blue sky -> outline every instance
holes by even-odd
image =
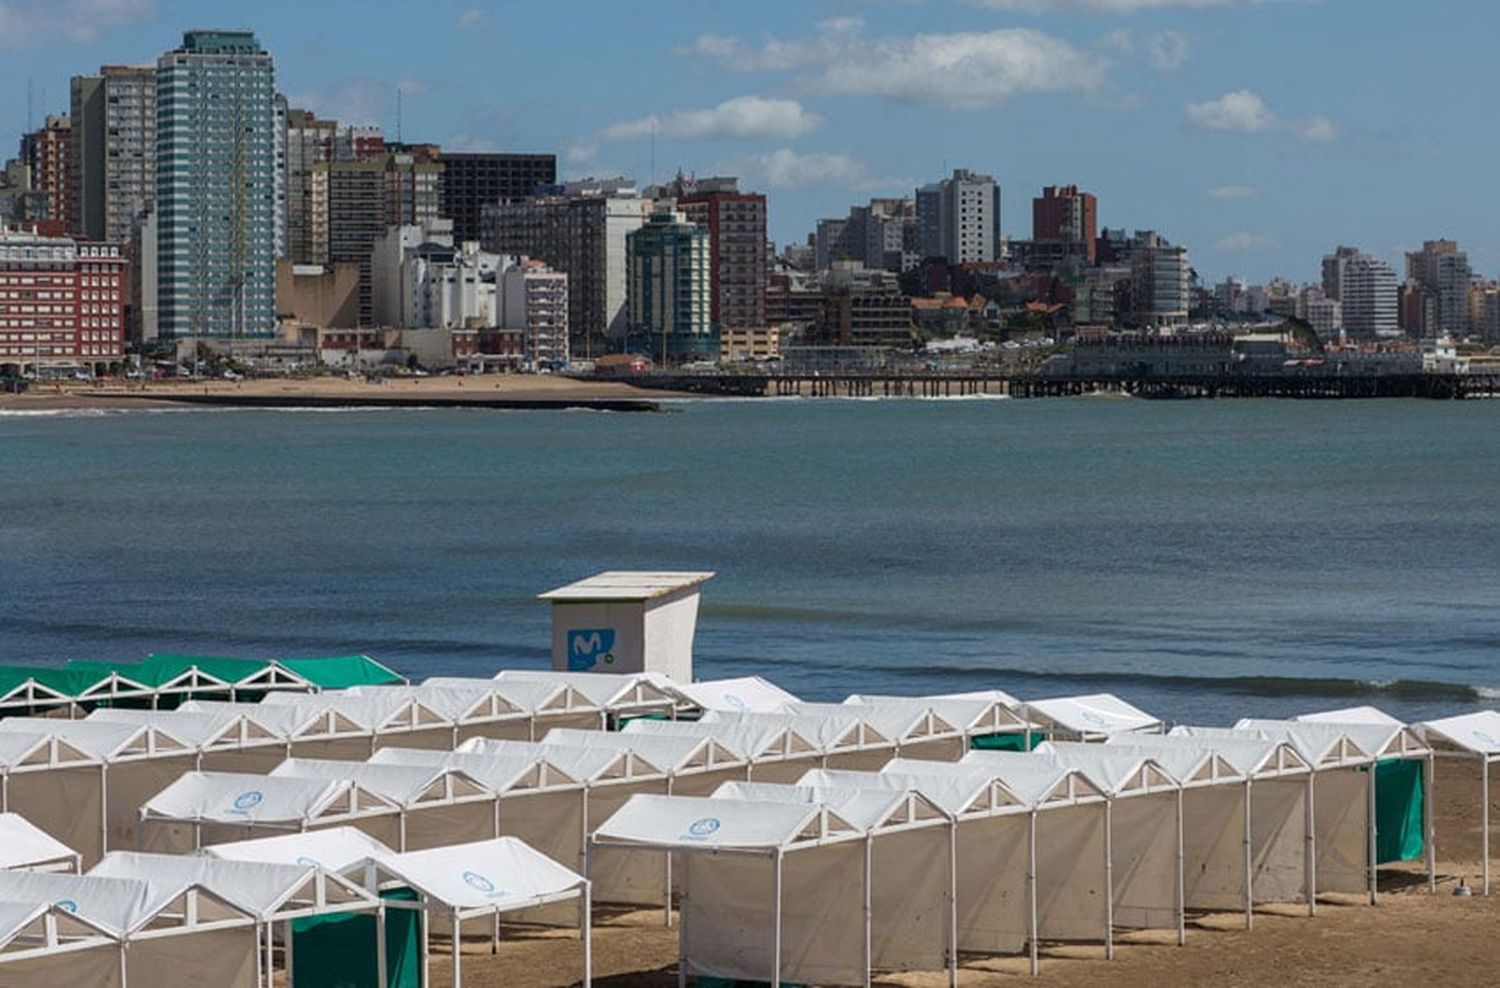
[[[1102,224],[1157,230],[1188,246],[1202,276],[1316,278],[1319,257],[1338,243],[1353,243],[1394,262],[1425,238],[1456,237],[1484,276],[1500,274],[1500,211],[1492,176],[1500,142],[1492,116],[1500,75],[1493,52],[1500,11],[1494,0],[980,0],[640,0],[606,3],[303,0],[234,5],[170,0],[0,0],[0,140],[8,157],[26,120],[28,79],[37,93],[36,116],[66,110],[68,77],[107,62],[151,61],[188,27],[252,27],[277,57],[279,86],[298,106],[395,131],[395,90],[403,89],[404,137],[457,148],[556,152],[566,175],[629,173],[644,182],[676,171],[735,174],[770,195],[771,234],[778,244],[802,239],[819,216],[842,215],[853,201],[905,192],[958,166],[991,173],[1002,183],[1005,233],[1030,236],[1030,199],[1043,184],[1076,183],[1099,195]]]

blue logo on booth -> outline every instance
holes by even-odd
[[[602,666],[612,665],[616,658],[613,653],[616,636],[615,630],[610,628],[598,628],[596,629],[569,629],[567,633],[567,662],[569,671],[590,671]]]
[[[79,908],[76,901],[69,899],[63,899],[56,902],[56,906],[71,914],[76,914]]]
[[[264,798],[263,792],[256,790],[249,790],[239,794],[232,802],[230,813],[246,814],[260,804]]]
[[[689,828],[690,834],[696,837],[707,837],[717,832],[721,827],[721,821],[716,818],[702,818],[692,823]]]
[[[466,871],[462,873],[462,878],[466,884],[485,895],[490,895],[496,892],[496,886],[483,875],[470,871]]]

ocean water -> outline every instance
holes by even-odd
[[[996,687],[1030,698],[1109,689],[1173,721],[1212,723],[1368,702],[1410,719],[1472,709],[1500,693],[1500,403],[1057,400],[678,402],[661,414],[420,410],[331,412],[182,410],[0,415],[0,663],[50,663],[73,657],[127,660],[154,650],[265,656],[367,652],[415,677],[547,665],[549,616],[535,593],[606,568],[713,569],[699,622],[696,667],[699,677],[761,674],[810,699],[838,699],[851,692],[934,692]]]

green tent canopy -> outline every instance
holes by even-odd
[[[175,653],[152,653],[136,665],[162,685],[194,669],[229,686],[244,684],[272,668],[273,663],[267,660],[217,656],[205,656]]]
[[[280,659],[277,664],[319,689],[341,689],[356,686],[406,684],[407,680],[389,668],[365,655],[349,655],[332,657],[312,658]]]

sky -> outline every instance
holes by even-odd
[[[1492,176],[1500,146],[1493,110],[1500,69],[1493,52],[1500,11],[1494,0],[804,0],[633,0],[629,2],[264,0],[255,5],[162,0],[0,0],[0,152],[9,157],[29,117],[67,111],[69,77],[108,63],[149,63],[194,27],[251,27],[276,58],[279,87],[297,107],[396,133],[396,92],[401,91],[401,137],[454,149],[555,152],[564,177],[629,175],[644,183],[676,174],[732,174],[769,197],[770,234],[778,245],[803,240],[818,220],[876,196],[903,195],[960,167],[993,175],[1002,186],[1002,227],[1013,238],[1030,236],[1030,200],[1046,184],[1075,184],[1098,195],[1101,225],[1156,230],[1190,249],[1193,265],[1207,282],[1225,278],[1317,280],[1320,257],[1338,244],[1354,244],[1396,265],[1425,239],[1456,238],[1479,274],[1500,275],[1500,207]]]

